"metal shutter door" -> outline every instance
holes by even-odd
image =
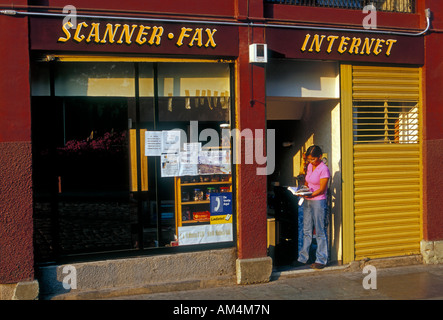
[[[422,193],[421,180],[420,101],[420,70],[415,68],[372,67],[352,66],[353,145],[354,215],[354,240],[355,260],[414,254],[420,254]]]

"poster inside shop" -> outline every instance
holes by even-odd
[[[161,156],[162,148],[162,132],[160,131],[146,131],[145,134],[145,156]]]
[[[230,150],[211,150],[209,151],[201,151],[199,155],[199,161],[198,170],[200,175],[217,174],[230,174],[231,172],[230,154]]]
[[[170,130],[166,131],[145,131],[145,156],[161,156],[162,154],[177,153],[180,151],[180,136],[181,132],[177,130]]]
[[[231,191],[226,193],[214,193],[210,194],[210,211],[211,217],[217,215],[228,215],[232,214],[232,195]]]
[[[161,153],[164,154],[179,153],[180,151],[180,138],[181,132],[177,130],[166,130],[162,131],[162,149]]]
[[[178,130],[166,130],[164,131],[146,131],[145,136],[145,156],[161,156],[161,177],[189,176],[202,175],[225,174],[231,174],[231,150],[202,150],[202,143],[184,143],[181,147],[181,132]]]
[[[190,245],[210,243],[220,242],[233,241],[233,232],[232,223],[222,223],[218,224],[214,224],[193,226],[178,227],[178,239],[179,245]]]
[[[201,150],[201,143],[184,143],[183,149],[180,153],[179,176],[193,176],[198,175],[198,157]]]
[[[161,153],[161,177],[187,176],[203,175],[224,174],[231,174],[231,164],[226,159],[230,159],[230,151],[227,150],[215,151],[203,151],[197,155],[194,151],[182,151],[179,153]]]
[[[232,223],[232,192],[226,193],[212,193],[210,196],[210,224]]]
[[[175,154],[172,153],[168,154],[162,154],[161,157],[161,176],[164,177],[173,177],[178,176],[179,172],[179,154]]]

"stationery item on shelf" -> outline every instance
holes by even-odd
[[[220,181],[224,182],[228,182],[230,178],[230,175],[220,175]]]
[[[208,200],[209,202],[210,198],[210,194],[212,193],[216,193],[219,191],[214,187],[208,187],[206,191],[205,200]]]
[[[200,178],[200,182],[210,182],[211,180],[211,176],[205,175],[201,175]]]
[[[230,188],[228,187],[220,187],[220,192],[223,193],[230,192]]]
[[[204,194],[202,190],[197,188],[195,189],[194,190],[194,196],[193,200],[196,201],[203,201]]]
[[[180,200],[185,201],[190,201],[190,197],[189,192],[183,191],[182,194],[182,199]]]
[[[189,207],[183,207],[182,214],[182,221],[187,221],[191,220],[191,211]]]
[[[189,177],[182,177],[181,179],[181,183],[183,184],[190,183],[191,181],[191,177],[187,176]]]
[[[200,221],[208,221],[210,218],[210,212],[208,211],[202,211],[198,212],[193,212],[193,220]]]

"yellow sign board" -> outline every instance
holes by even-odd
[[[217,224],[232,223],[232,214],[227,214],[229,215],[212,215],[210,218],[210,224]]]

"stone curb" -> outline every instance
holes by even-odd
[[[50,297],[41,297],[42,300],[92,300],[107,299],[122,296],[127,296],[145,294],[163,293],[201,289],[235,285],[236,281],[235,276],[226,276],[211,280],[189,280],[171,283],[161,283],[148,285],[137,287],[123,287],[86,291],[71,292]]]
[[[40,297],[40,299],[49,300],[94,300],[114,298],[121,296],[126,296],[146,294],[163,293],[212,288],[226,286],[238,286],[235,275],[231,276],[218,277],[217,279],[205,280],[189,280],[178,282],[152,284],[138,287],[123,287],[84,291],[73,292],[49,297]],[[359,272],[367,265],[372,265],[378,268],[390,268],[417,265],[424,265],[423,260],[421,255],[415,255],[411,256],[376,259],[366,259],[359,261],[354,261],[345,265],[331,266],[320,270],[316,270],[306,267],[283,271],[273,271],[270,277],[270,281],[275,281],[279,279],[296,277],[311,276],[326,274],[345,272]]]
[[[416,265],[423,265],[424,263],[421,255],[411,255],[411,256],[383,258],[377,259],[365,259],[358,261],[354,261],[346,265],[330,266],[320,270],[316,270],[312,269],[308,266],[301,268],[283,271],[274,271],[271,276],[271,281],[286,277],[294,277],[316,275],[328,273],[347,272],[361,272],[366,265],[371,265],[379,269]]]

